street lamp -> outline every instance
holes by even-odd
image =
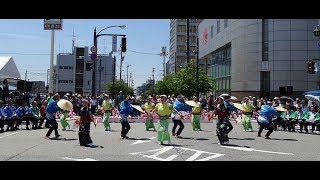
[[[94,47],[98,48],[97,47],[97,38],[101,36],[108,35],[106,34],[99,34],[103,31],[109,28],[116,27],[118,27],[122,29],[126,28],[126,26],[124,25],[112,25],[114,26],[109,26],[104,28],[97,33],[96,32],[96,27],[94,30]],[[95,79],[96,71],[96,62],[97,61],[93,60],[93,66],[92,83],[92,96],[95,96],[96,92],[95,92],[96,90],[95,81],[96,77]]]

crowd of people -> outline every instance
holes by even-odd
[[[138,116],[142,114],[146,114],[145,126],[146,130],[152,129],[157,132],[157,139],[160,145],[166,140],[170,145],[169,121],[172,120],[174,125],[171,131],[171,136],[181,139],[181,134],[184,128],[183,121],[187,113],[191,114],[191,126],[193,131],[201,131],[201,115],[203,111],[211,113],[210,119],[217,118],[216,134],[217,133],[220,144],[229,144],[228,134],[232,131],[233,127],[229,120],[234,120],[236,123],[241,122],[245,131],[254,131],[251,123],[252,118],[256,119],[259,125],[258,137],[260,137],[263,130],[268,129],[265,138],[269,139],[272,132],[280,127],[285,131],[295,132],[296,126],[299,125],[299,132],[309,133],[309,126],[311,126],[311,133],[315,133],[316,128],[320,131],[320,117],[318,105],[313,102],[308,103],[304,100],[297,99],[293,100],[289,98],[283,99],[276,97],[272,100],[264,99],[258,99],[251,96],[243,98],[238,107],[229,94],[224,94],[216,98],[212,96],[206,98],[202,96],[199,101],[196,96],[189,99],[181,95],[177,96],[155,95],[147,97],[138,97],[125,95],[120,91],[118,96],[113,100],[106,94],[83,97],[77,94],[68,94],[61,96],[58,94],[50,94],[44,97],[39,94],[33,97],[26,93],[21,95],[17,98],[12,98],[11,94],[5,99],[0,101],[0,133],[3,133],[5,125],[7,125],[6,131],[12,131],[19,130],[20,124],[25,121],[25,130],[35,129],[50,128],[44,137],[49,139],[53,130],[57,139],[60,135],[58,131],[57,114],[60,114],[61,125],[64,129],[70,124],[65,120],[71,112],[80,117],[79,130],[79,141],[81,146],[93,146],[93,142],[90,136],[90,125],[92,121],[96,127],[93,115],[101,115],[105,131],[111,131],[109,119],[115,109],[118,111],[122,128],[120,136],[121,139],[129,138],[127,135],[131,128],[127,118],[130,116]],[[65,99],[69,101],[73,104],[73,109],[67,111],[59,107],[57,103],[61,99]],[[156,114],[159,118],[158,123],[154,122]]]

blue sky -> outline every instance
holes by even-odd
[[[123,71],[122,73],[123,79],[126,78],[126,68],[127,64],[131,65],[129,68],[129,74],[131,73],[134,80],[134,86],[136,87],[140,85],[148,79],[152,77],[152,68],[155,68],[155,80],[160,80],[162,76],[163,63],[163,57],[156,55],[143,54],[147,53],[155,54],[160,53],[162,46],[166,46],[169,51],[169,42],[170,24],[169,19],[97,19],[63,19],[63,30],[57,30],[55,33],[55,54],[65,52],[71,52],[72,42],[72,33],[74,28],[75,41],[75,45],[81,47],[86,46],[91,47],[93,44],[93,31],[95,26],[98,32],[105,27],[115,25],[126,25],[126,29],[114,28],[110,28],[102,32],[127,35],[127,50],[123,64]],[[44,19],[0,19],[0,56],[12,56],[19,70],[22,79],[24,79],[26,70],[28,71],[27,75],[27,79],[32,80],[36,80],[47,81],[47,69],[49,69],[50,55],[51,32],[43,29]],[[102,36],[98,38],[98,51],[110,53],[112,44],[112,36]],[[117,57],[117,76],[119,76],[119,61],[120,57],[119,53],[114,53]],[[118,48],[121,41],[120,36],[118,39]],[[56,54],[54,57],[56,62]]]

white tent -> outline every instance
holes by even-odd
[[[0,57],[0,78],[2,79],[9,78],[13,78],[20,79],[21,77],[18,68],[17,68],[15,63],[12,57]]]

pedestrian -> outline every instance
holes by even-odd
[[[157,139],[160,145],[163,145],[163,141],[168,141],[168,144],[171,144],[169,132],[168,130],[169,126],[169,117],[172,111],[172,105],[167,102],[167,97],[164,95],[162,95],[159,103],[157,103],[155,107],[154,112],[158,113],[159,117],[159,119],[157,129]]]
[[[3,97],[4,103],[7,103],[9,96],[9,84],[7,80],[8,79],[4,79],[3,84],[2,99]]]
[[[79,112],[80,117],[79,134],[78,132],[79,138],[80,146],[93,147],[93,142],[90,136],[90,128],[91,122],[93,122],[95,127],[96,126],[96,122],[95,124],[94,119],[89,107],[89,101],[85,99],[83,99],[82,102],[82,107],[80,110],[80,114]]]
[[[154,131],[156,131],[153,120],[152,110],[153,110],[155,106],[154,103],[150,102],[152,101],[151,97],[149,97],[148,96],[147,101],[143,106],[143,108],[147,114],[147,117],[145,121],[146,131],[150,130],[148,129],[150,128],[154,128]]]
[[[109,118],[111,114],[112,108],[113,108],[112,105],[112,101],[110,100],[108,95],[106,94],[104,94],[104,99],[102,103],[103,111],[104,109],[103,118],[103,122],[105,130],[106,131],[110,131],[111,129],[110,123],[109,122]]]
[[[128,95],[120,104],[120,120],[122,128],[121,131],[121,139],[128,139],[127,133],[129,132],[130,128],[131,128],[129,123],[127,119],[128,115],[131,115],[133,112],[133,110],[130,104],[129,105],[130,96]]]
[[[281,114],[275,110],[272,106],[272,102],[271,101],[267,101],[267,104],[261,106],[259,113],[258,121],[260,122],[260,127],[258,133],[258,137],[261,137],[261,133],[265,127],[266,128],[269,130],[265,136],[266,139],[270,139],[269,135],[270,136],[274,129],[271,123],[273,115],[280,116]]]
[[[58,124],[55,118],[56,116],[55,117],[56,112],[60,111],[64,111],[58,107],[57,103],[59,100],[60,99],[59,94],[55,94],[49,101],[46,107],[46,120],[48,121],[49,129],[45,136],[46,139],[49,139],[51,134],[54,129],[55,133],[55,138],[61,137],[60,136],[60,134],[58,132]]]

